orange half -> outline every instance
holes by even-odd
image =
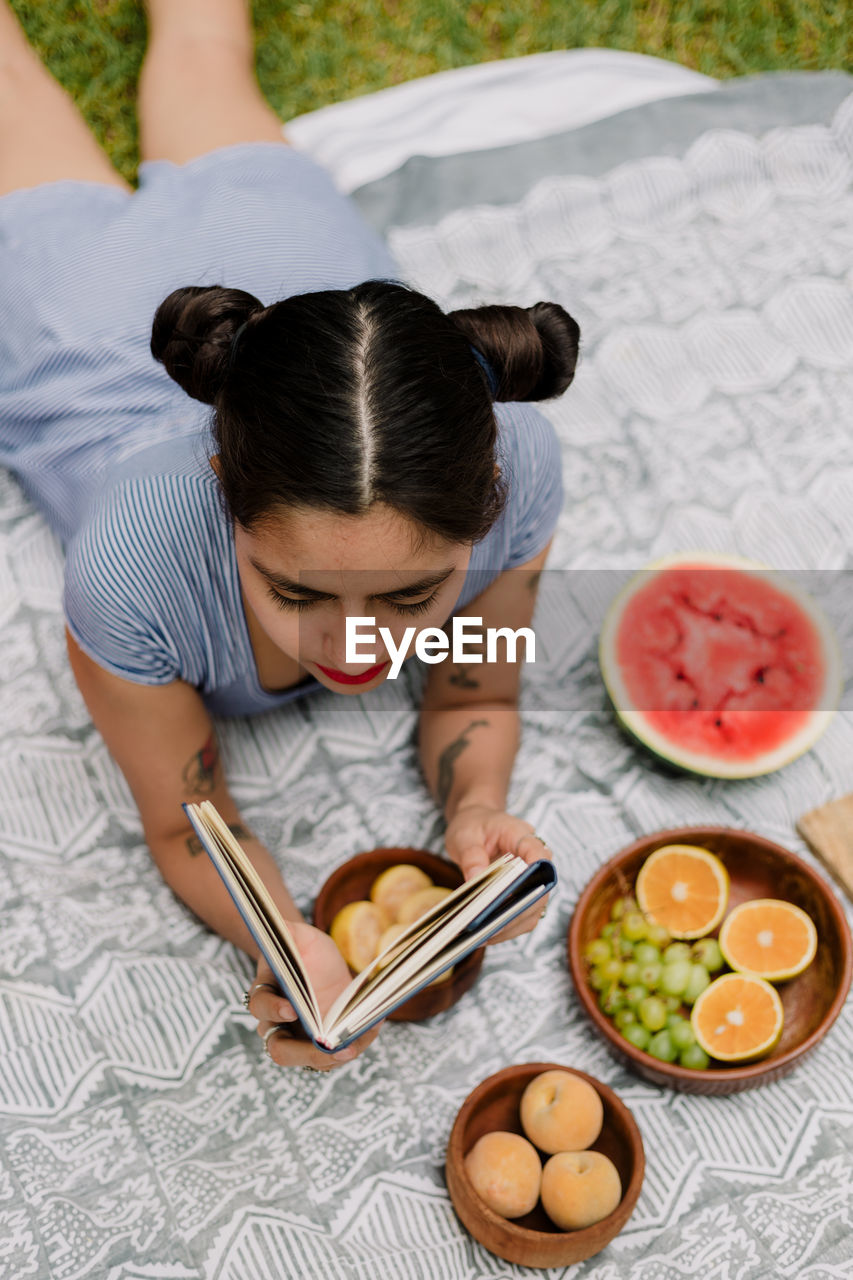
[[[810,916],[795,904],[778,899],[752,899],[735,908],[725,920],[720,931],[719,942],[724,959],[733,970],[758,976],[768,981],[784,981],[801,973],[813,960],[817,947],[817,930]]]
[[[719,923],[725,913],[729,892],[729,876],[723,863],[710,851],[698,846],[677,844],[660,847],[646,859],[637,877],[635,891],[639,907],[654,923],[665,927],[674,938],[685,939],[699,938],[711,932]]]
[[[741,1062],[761,1057],[770,1052],[780,1040],[783,1024],[783,1010],[780,998],[775,989],[763,979],[749,975],[730,973],[717,978],[700,995],[693,1006],[691,1024],[697,1041],[709,1056],[723,1062]]]

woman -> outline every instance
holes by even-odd
[[[112,168],[68,98],[35,58],[10,8],[0,6],[0,272],[9,311],[0,342],[0,463],[11,468],[67,547],[64,609],[71,666],[95,723],[132,789],[153,856],[168,884],[206,924],[259,961],[247,1002],[274,1062],[325,1069],[357,1055],[377,1032],[332,1059],[278,1028],[295,1017],[184,818],[180,802],[209,797],[232,826],[290,922],[324,1008],[348,981],[347,967],[331,940],[302,921],[271,855],[242,824],[220,764],[210,713],[251,715],[325,686],[342,696],[360,695],[388,678],[388,646],[378,645],[375,662],[346,662],[345,618],[371,616],[399,643],[407,626],[440,626],[461,609],[495,628],[528,626],[561,499],[559,449],[547,420],[518,402],[559,395],[573,379],[578,327],[559,306],[488,307],[449,314],[398,281],[396,263],[320,168],[288,147],[253,78],[251,33],[244,0],[149,0],[150,39],[139,87],[140,185],[135,193]],[[532,860],[544,851],[530,824],[505,812],[506,793],[518,739],[518,664],[504,660],[489,665],[430,665],[420,715],[420,750],[425,776],[447,819],[446,848],[468,877],[504,849]],[[537,910],[503,932],[502,939],[534,927]]]

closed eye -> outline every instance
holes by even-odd
[[[268,585],[267,592],[279,609],[300,612],[324,602],[321,598],[300,598],[283,595],[272,587]],[[437,598],[438,591],[421,601],[402,602],[383,598],[382,602],[398,614],[403,615],[419,614],[428,611]]]

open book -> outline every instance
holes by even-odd
[[[552,863],[544,859],[529,865],[516,855],[503,854],[408,927],[353,980],[325,1013],[321,1012],[292,935],[256,870],[215,807],[207,801],[197,804],[183,804],[187,816],[310,1039],[321,1049],[331,1052],[341,1050],[435,978],[461,960],[553,888],[557,877]]]

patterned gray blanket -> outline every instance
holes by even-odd
[[[723,1099],[662,1091],[621,1069],[583,1019],[565,965],[565,936],[574,901],[597,866],[638,834],[680,824],[719,822],[751,828],[808,856],[792,827],[797,814],[853,788],[853,715],[844,709],[812,752],[773,776],[734,784],[681,777],[659,769],[617,732],[597,673],[594,629],[563,626],[563,594],[546,590],[537,624],[544,651],[524,686],[524,734],[509,801],[553,846],[561,880],[558,900],[535,934],[489,950],[478,985],[453,1009],[422,1025],[388,1025],[366,1055],[329,1076],[280,1071],[267,1060],[239,998],[250,972],[246,958],[202,928],[165,887],[144,845],[133,802],[78,696],[63,652],[59,549],[10,476],[0,475],[0,1280],[368,1280],[511,1280],[533,1273],[490,1256],[458,1224],[444,1184],[443,1155],[456,1109],[479,1080],[514,1061],[560,1060],[608,1082],[632,1109],[646,1142],[647,1175],[637,1207],[624,1232],[597,1258],[547,1274],[581,1280],[841,1280],[853,1274],[853,1022],[848,1005],[824,1042],[784,1081]],[[446,306],[556,298],[580,319],[585,347],[576,384],[547,410],[561,433],[567,498],[552,558],[555,574],[589,570],[604,585],[659,554],[696,547],[733,551],[785,568],[839,575],[853,556],[853,78],[831,73],[755,77],[687,98],[647,105],[561,136],[471,155],[415,160],[355,194],[362,209],[388,238],[409,278]],[[222,724],[223,751],[236,796],[253,827],[278,856],[296,898],[305,909],[332,868],[359,850],[389,843],[441,848],[441,827],[419,774],[414,744],[417,692],[411,679],[355,701],[322,694],[268,716]]]

